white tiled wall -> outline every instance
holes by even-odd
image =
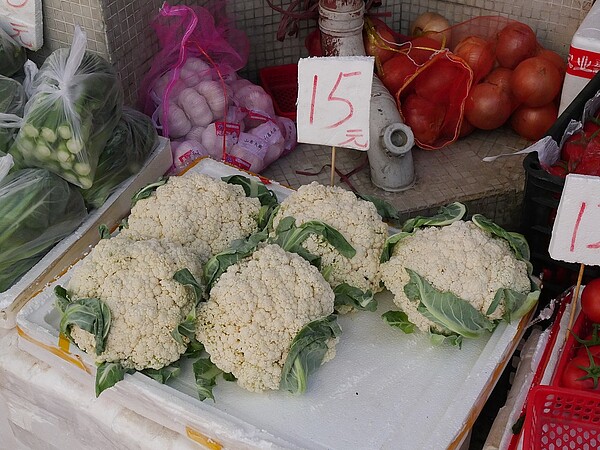
[[[44,47],[31,58],[39,62],[53,50],[59,47],[69,45],[74,24],[82,24],[88,33],[89,48],[106,56],[115,64],[121,76],[126,92],[127,99],[131,104],[135,101],[137,88],[158,48],[154,32],[149,24],[156,15],[163,0],[45,0],[43,4],[44,20]],[[454,24],[482,15],[502,15],[525,22],[536,30],[540,43],[566,57],[572,36],[591,5],[591,0],[392,0],[384,1],[380,7],[372,9],[373,13],[384,14],[384,20],[397,31],[405,34],[411,21],[419,14],[429,10],[441,13]],[[276,34],[282,16],[270,7],[265,0],[230,0],[222,1],[238,28],[246,32],[251,42],[250,57],[242,75],[254,81],[258,80],[258,70],[262,67],[294,62],[307,54],[304,45],[304,37],[318,25],[315,19],[300,22],[298,36],[287,36],[283,42],[277,41]],[[292,0],[272,0],[277,5],[287,9]],[[185,3],[203,5],[204,1],[186,1]]]

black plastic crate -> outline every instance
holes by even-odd
[[[580,268],[579,264],[568,263],[552,259],[548,252],[554,221],[564,184],[563,178],[549,174],[541,166],[536,152],[532,152],[525,157],[523,163],[525,171],[525,188],[522,209],[520,232],[527,238],[531,252],[531,261],[536,275],[543,274],[543,285],[541,303],[557,296],[569,287],[576,283]],[[580,120],[586,102],[600,90],[600,71],[584,88],[581,92],[563,112],[547,134],[559,143],[566,128],[571,119]],[[593,278],[600,277],[600,266],[586,266],[583,278],[584,284]]]

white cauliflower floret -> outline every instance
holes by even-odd
[[[405,268],[409,268],[421,276],[439,291],[449,291],[468,302],[485,315],[498,289],[508,288],[521,293],[530,293],[531,286],[526,263],[517,259],[504,239],[495,238],[489,233],[483,230],[470,221],[456,221],[450,225],[442,227],[427,227],[416,230],[414,234],[403,239],[394,247],[391,259],[381,265],[381,276],[385,285],[394,295],[394,303],[406,313],[410,321],[423,331],[431,330],[441,332],[440,328],[417,311],[418,303],[408,300],[403,287],[411,280]],[[501,319],[504,313],[504,305],[501,304],[488,318],[492,320]]]
[[[138,241],[120,235],[112,238],[101,240],[92,251],[73,272],[72,277],[68,283],[67,290],[73,300],[84,298],[98,298],[106,304],[110,310],[112,319],[104,350],[100,355],[95,355],[95,336],[76,326],[71,326],[71,336],[77,345],[88,354],[94,355],[98,364],[104,362],[121,362],[123,368],[141,370],[147,368],[159,369],[179,359],[185,348],[172,337],[171,333],[185,318],[195,305],[196,300],[190,287],[186,287],[173,279],[175,272],[186,267],[196,278],[201,276],[201,266],[194,252],[170,241],[153,239]]]
[[[323,267],[332,266],[329,282],[333,288],[344,282],[363,291],[370,290],[374,293],[380,291],[379,261],[387,236],[387,228],[373,203],[357,198],[354,193],[335,186],[325,186],[315,182],[302,186],[283,201],[273,221],[274,229],[281,220],[288,216],[294,216],[297,227],[311,220],[320,220],[339,231],[357,251],[353,259],[343,256],[320,236],[312,235],[302,244],[309,252],[321,257]]]
[[[195,250],[203,263],[212,256],[226,249],[234,240],[246,237],[259,230],[257,220],[261,205],[259,199],[246,197],[242,186],[231,184],[202,174],[190,173],[184,176],[171,177],[167,183],[157,188],[149,198],[139,200],[134,206],[128,219],[128,228],[123,230],[122,234],[146,238],[165,238]]]
[[[317,269],[297,254],[284,251],[281,247],[271,244],[256,251],[249,257],[229,267],[212,288],[209,300],[198,307],[196,337],[205,347],[213,363],[224,372],[232,373],[241,387],[251,391],[278,390],[283,368],[291,343],[303,326],[312,321],[332,314],[334,307],[334,293]],[[335,342],[329,342],[330,347],[323,363],[335,355]]]

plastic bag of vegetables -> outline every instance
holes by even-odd
[[[25,49],[17,42],[13,39],[0,27],[0,75],[9,77],[12,76],[22,68],[27,58]]]
[[[92,188],[81,191],[88,207],[100,207],[119,184],[140,170],[157,143],[158,135],[150,118],[144,114],[131,108],[125,107],[120,120],[100,156]]]
[[[17,80],[0,75],[0,151],[6,153],[11,145],[13,138],[21,124],[26,100],[25,92],[21,84]]]
[[[22,167],[39,167],[48,169],[72,183],[85,189],[91,188],[100,155],[120,118],[123,104],[123,92],[114,68],[103,58],[86,50],[86,37],[83,31],[76,27],[71,49],[62,48],[55,51],[48,57],[33,80],[33,94],[27,104],[23,125],[10,151]]]
[[[4,292],[41,259],[55,244],[75,230],[85,217],[87,213],[82,196],[77,189],[58,176],[44,169],[30,168],[12,172],[0,181],[0,292]]]

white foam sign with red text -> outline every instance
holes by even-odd
[[[369,125],[371,92],[374,62],[374,58],[365,56],[325,57],[301,58],[298,64],[298,84],[297,117],[298,142],[356,149],[366,151],[369,147]]]
[[[549,249],[550,256],[554,259],[574,263],[579,263],[587,265],[600,265],[600,177],[574,174],[569,174],[566,178],[554,224]]]
[[[38,50],[42,47],[43,41],[42,10],[42,0],[0,0],[0,27],[10,36],[23,47],[33,51]]]

